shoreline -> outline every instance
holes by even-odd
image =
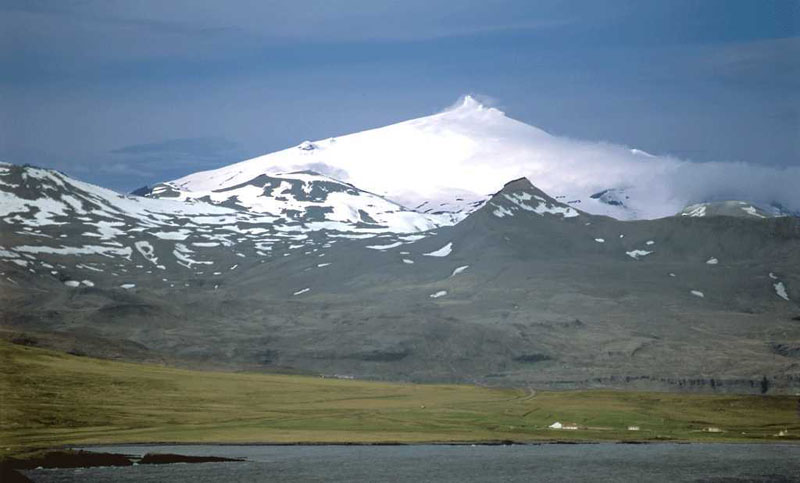
[[[148,442],[124,443],[109,443],[78,445],[64,445],[53,448],[65,449],[104,448],[126,446],[136,447],[169,446],[213,446],[236,447],[252,446],[259,447],[319,446],[529,446],[552,445],[593,445],[606,444],[639,445],[678,444],[684,445],[695,444],[729,444],[800,445],[800,440],[723,440],[715,441],[681,440],[540,440],[518,441],[511,440],[453,441],[403,442],[395,441],[373,442],[246,442]]]
[[[289,443],[263,442],[252,443],[174,442],[142,443],[110,443],[80,446],[61,446],[49,448],[24,457],[13,457],[0,461],[0,475],[13,481],[27,481],[12,479],[21,476],[18,472],[41,468],[54,469],[130,466],[140,464],[159,464],[223,462],[247,462],[247,458],[234,458],[211,455],[187,455],[170,451],[163,453],[152,449],[161,447],[173,450],[179,446],[204,447],[344,447],[349,446],[370,447],[456,446],[460,447],[519,446],[604,445],[727,445],[756,444],[760,445],[793,446],[800,446],[800,440],[778,441],[720,441],[706,442],[682,440],[671,441],[613,440],[572,441],[568,440],[538,441],[525,441],[498,440],[492,441],[415,442],[411,443],[395,442],[293,442]],[[104,451],[122,447],[133,448],[140,447],[150,449],[145,454],[125,452],[110,452]]]

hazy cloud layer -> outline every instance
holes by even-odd
[[[168,176],[178,170],[199,170],[237,161],[241,155],[237,150],[237,144],[229,140],[221,138],[184,138],[180,139],[172,139],[159,142],[130,145],[112,150],[110,161],[103,167],[110,172],[145,174],[151,177],[160,176]]]

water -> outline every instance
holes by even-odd
[[[358,481],[381,482],[543,482],[602,481],[671,482],[800,482],[800,445],[778,444],[672,444],[632,445],[604,443],[588,444],[512,446],[462,446],[440,445],[396,446],[292,446],[224,445],[114,446],[88,447],[84,449],[136,455],[154,452],[246,458],[247,462],[157,465],[140,465],[132,467],[37,470],[25,472],[34,482],[166,482],[244,482],[273,481],[285,482]]]

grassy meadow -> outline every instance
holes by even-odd
[[[68,444],[155,442],[291,443],[296,442],[424,442],[596,440],[787,441],[798,437],[800,430],[796,397],[657,393],[606,391],[537,392],[458,385],[428,385],[331,379],[305,376],[199,371],[94,359],[0,342],[0,457]],[[546,428],[555,421],[577,424],[578,430],[553,430]],[[639,426],[640,431],[628,431],[631,425]],[[708,432],[708,427],[719,428],[721,432]]]

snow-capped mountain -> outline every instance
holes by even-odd
[[[171,360],[241,369],[282,370],[400,380],[477,382],[575,388],[637,385],[649,389],[686,389],[681,381],[724,381],[724,390],[751,391],[766,374],[779,391],[794,391],[800,384],[794,355],[800,346],[800,218],[781,216],[750,201],[719,201],[722,192],[674,189],[683,164],[620,147],[590,145],[557,138],[469,99],[443,113],[379,129],[313,143],[148,188],[126,196],[44,169],[0,163],[0,337],[21,334],[46,346],[106,357]],[[671,215],[652,220],[622,221],[596,213],[630,218],[663,213]],[[777,197],[781,210],[796,209],[791,197]],[[527,170],[537,173],[536,186],[519,174]],[[540,189],[539,179],[559,190]]]
[[[589,213],[607,215],[621,219],[649,219],[673,215],[689,204],[737,198],[762,208],[777,203],[790,212],[800,210],[800,168],[775,169],[740,163],[693,163],[649,154],[641,150],[603,143],[583,142],[552,135],[542,130],[510,118],[498,109],[485,106],[467,95],[461,102],[444,112],[375,129],[316,141],[306,141],[297,146],[213,170],[195,173],[173,181],[169,184],[188,198],[244,186],[260,176],[272,176],[301,171],[313,171],[376,193],[411,209],[430,214],[452,212],[452,221],[457,221],[476,208],[510,179],[525,177],[558,199]]]
[[[29,231],[51,227],[84,225],[85,232],[105,240],[133,232],[153,232],[167,239],[185,239],[188,234],[201,238],[195,241],[234,243],[223,239],[237,233],[271,233],[278,236],[323,230],[353,233],[368,236],[386,232],[401,233],[415,233],[451,223],[449,215],[421,214],[359,189],[313,173],[296,173],[275,177],[263,176],[243,185],[219,192],[181,193],[167,184],[158,185],[143,196],[123,195],[104,188],[77,180],[53,170],[0,163],[0,215],[6,223],[17,224]]]
[[[382,197],[312,171],[300,171],[288,173],[261,174],[236,184],[225,183],[224,187],[212,189],[187,189],[187,183],[173,182],[160,183],[151,188],[136,192],[145,197],[183,201],[199,201],[260,214],[268,214],[283,222],[300,222],[313,229],[343,229],[349,226],[378,229],[401,233],[423,231],[457,222],[459,218],[449,213],[435,214],[425,214],[410,210]]]
[[[57,171],[2,163],[0,167],[0,259],[36,274],[37,258],[44,256],[64,257],[70,262],[59,267],[82,271],[117,271],[118,276],[133,270],[165,274],[172,270],[197,275],[215,267],[221,258],[266,257],[270,252],[301,250],[309,240],[318,235],[334,243],[341,238],[370,238],[388,232],[398,235],[429,230],[437,225],[435,215],[426,215],[407,210],[382,198],[310,173],[295,173],[281,178],[259,179],[263,184],[234,187],[222,203],[214,204],[216,193],[204,193],[196,198],[159,199],[121,194],[71,178]],[[263,203],[244,208],[238,202],[247,203],[249,188],[262,194],[271,181],[275,192],[257,199]],[[55,267],[44,264],[37,268],[68,283],[75,280]],[[166,198],[172,193],[166,184],[152,189]],[[273,205],[262,204],[272,199]]]

